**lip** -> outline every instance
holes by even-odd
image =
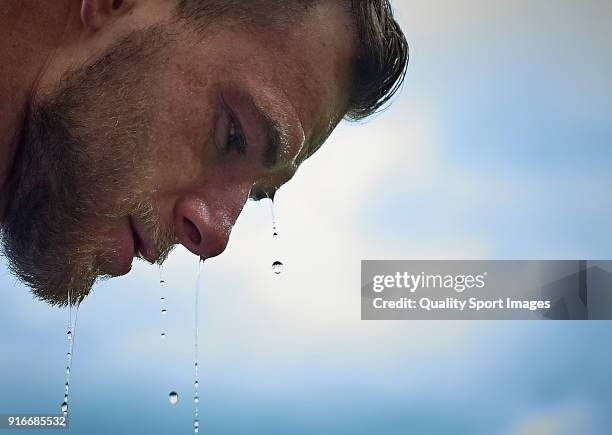
[[[114,276],[121,276],[126,274],[131,270],[133,258],[133,254],[135,250],[133,233],[129,225],[121,226],[121,230],[112,234],[107,236],[107,239],[120,249],[109,251],[117,253],[112,256],[106,255],[99,256],[100,268],[103,274]]]
[[[158,258],[158,254],[152,242],[142,227],[130,216],[129,221],[130,227],[132,231],[133,243],[133,257],[140,257],[153,264]]]

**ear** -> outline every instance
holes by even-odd
[[[95,32],[101,29],[117,17],[124,14],[129,9],[128,5],[128,1],[122,0],[81,0],[81,19],[83,26]]]

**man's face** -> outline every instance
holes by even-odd
[[[10,199],[3,225],[4,251],[16,273],[31,285],[36,295],[52,303],[65,303],[67,290],[84,297],[99,276],[116,276],[129,272],[133,256],[141,256],[151,262],[162,261],[174,244],[179,242],[198,255],[209,258],[224,251],[231,229],[247,199],[269,196],[294,175],[299,165],[322,143],[347,109],[354,46],[349,14],[333,2],[323,2],[282,32],[220,19],[210,24],[204,34],[192,32],[168,20],[126,32],[78,67],[68,67],[54,79],[48,79],[30,107],[10,182]],[[134,9],[134,14],[146,16],[145,5]]]

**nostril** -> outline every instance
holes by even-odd
[[[184,218],[184,226],[186,234],[189,239],[195,246],[200,246],[202,239],[200,232],[195,224],[187,218]]]

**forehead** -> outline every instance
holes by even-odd
[[[355,39],[350,12],[338,2],[323,1],[306,11],[304,16],[291,19],[282,30],[269,28],[261,24],[245,26],[232,22],[222,22],[214,25],[210,35],[191,46],[185,62],[194,68],[189,68],[193,73],[192,80],[210,85],[217,80],[231,81],[240,86],[260,105],[276,116],[279,123],[291,131],[302,136],[296,152],[299,161],[310,154],[328,135],[346,111],[352,80],[351,74],[355,49]]]
[[[306,17],[296,27],[289,38],[283,40],[282,51],[288,54],[283,59],[286,73],[285,84],[290,100],[294,102],[297,111],[302,118],[306,137],[303,153],[307,156],[316,149],[346,112],[351,88],[353,59],[355,51],[355,39],[350,12],[341,5],[345,2],[329,2],[323,1],[309,11]]]

